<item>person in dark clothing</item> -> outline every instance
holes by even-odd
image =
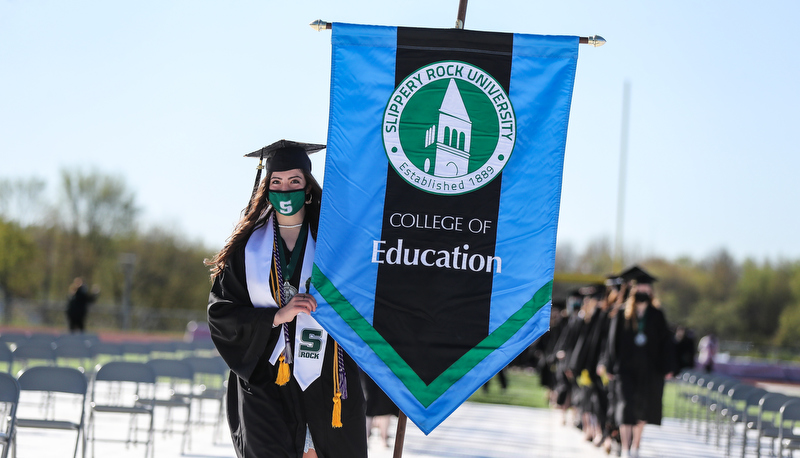
[[[603,306],[605,285],[591,285],[579,289],[584,297],[580,314],[584,323],[582,331],[575,344],[569,364],[569,368],[576,381],[575,391],[580,392],[580,396],[575,397],[579,401],[576,406],[581,415],[581,426],[587,440],[593,441],[600,432],[598,428],[596,412],[597,406],[597,394],[594,388],[595,383],[599,383],[599,377],[596,373],[597,359],[597,351],[596,340],[598,339],[599,321],[601,317],[600,310]]]
[[[680,372],[684,369],[689,369],[694,367],[695,363],[695,340],[691,329],[687,329],[679,325],[676,329],[674,336],[675,340],[676,360],[676,374]]]
[[[644,426],[650,424],[660,425],[662,417],[662,400],[665,377],[670,378],[675,368],[673,338],[663,312],[654,306],[652,282],[656,279],[648,274],[637,277],[632,282],[631,293],[625,305],[624,311],[616,315],[612,321],[609,342],[608,370],[616,380],[616,420],[620,427],[623,454],[633,457],[638,457],[639,447]]]
[[[506,369],[505,367],[499,371],[496,376],[500,384],[502,394],[505,393],[508,387],[508,383],[507,378],[505,373]],[[483,385],[483,389],[485,393],[489,394],[489,384],[492,378]]]
[[[390,447],[389,436],[389,429],[391,417],[399,415],[399,409],[383,390],[365,373],[361,370],[361,379],[366,399],[367,434],[368,438],[371,437],[373,428],[377,428],[383,443],[386,447]]]
[[[550,319],[550,329],[534,343],[532,347],[536,363],[535,370],[539,375],[540,381],[540,385],[547,389],[547,396],[548,402],[551,406],[555,405],[555,399],[554,395],[556,386],[555,371],[555,362],[554,347],[559,337],[562,328],[561,313],[559,309],[552,309]]]
[[[311,174],[311,163],[307,154],[325,147],[282,140],[256,152],[271,155],[267,176],[258,186],[233,234],[219,253],[210,261],[212,284],[207,312],[212,340],[220,354],[231,369],[227,395],[228,420],[236,453],[239,458],[263,457],[288,458],[367,458],[365,403],[357,365],[311,316],[316,309],[316,300],[308,291],[318,228],[321,189]]]
[[[555,376],[556,380],[556,404],[562,411],[562,424],[566,424],[566,413],[572,407],[575,381],[574,375],[569,367],[571,357],[577,341],[581,334],[584,322],[579,313],[582,303],[582,296],[575,290],[570,296],[563,316],[564,326],[554,347],[556,366]]]
[[[701,338],[698,344],[698,363],[704,369],[706,373],[711,373],[714,369],[715,358],[718,351],[719,342],[715,334],[711,333]]]
[[[85,330],[85,322],[89,307],[96,299],[99,294],[99,289],[96,287],[90,292],[83,282],[82,277],[76,277],[70,287],[70,295],[67,303],[66,314],[70,333],[83,333]]]
[[[619,428],[615,416],[617,400],[616,393],[616,381],[607,368],[611,363],[609,359],[612,353],[609,348],[609,340],[612,336],[612,325],[615,316],[623,312],[626,293],[626,286],[621,284],[616,276],[612,276],[607,280],[608,292],[606,299],[605,320],[602,339],[598,346],[600,346],[596,373],[605,384],[602,391],[605,395],[605,411],[599,415],[604,419],[602,424],[604,439],[602,445],[607,454],[611,453],[612,447],[620,445]]]

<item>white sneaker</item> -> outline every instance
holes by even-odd
[[[639,458],[639,449],[637,448],[635,449],[631,449],[630,452],[630,457],[633,458]]]

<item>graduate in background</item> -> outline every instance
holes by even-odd
[[[308,154],[322,149],[325,145],[313,145],[282,140],[248,155],[269,159],[267,176],[259,183],[260,169],[254,196],[223,249],[210,261],[212,285],[208,308],[208,318],[212,338],[219,352],[231,369],[228,390],[228,419],[235,448],[239,457],[334,458],[367,458],[367,446],[364,398],[357,365],[310,315],[316,308],[316,301],[308,292],[319,219],[321,189],[311,174],[311,164]]]
[[[664,379],[672,377],[675,366],[674,340],[663,312],[658,308],[652,285],[656,279],[638,266],[634,266],[619,275],[629,285],[631,293],[625,303],[624,310],[616,314],[611,323],[606,368],[615,381],[616,421],[619,426],[623,456],[638,457],[641,438],[646,424],[660,425],[662,418]]]

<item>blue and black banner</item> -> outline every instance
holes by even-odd
[[[314,315],[419,428],[428,434],[469,396],[548,329],[563,158],[578,46],[578,37],[551,37],[458,30],[420,29],[334,24],[330,123],[322,209],[313,277],[314,291],[320,306]]]

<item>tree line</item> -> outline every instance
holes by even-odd
[[[190,319],[204,320],[209,289],[208,270],[202,263],[213,251],[172,231],[158,227],[142,230],[138,227],[141,211],[132,192],[121,177],[94,171],[62,170],[54,200],[47,199],[46,183],[39,179],[0,180],[0,320],[4,325],[13,324],[65,325],[64,310],[68,296],[68,287],[75,277],[82,277],[86,285],[98,285],[101,291],[97,303],[89,310],[88,327],[118,327],[122,324],[121,307],[124,293],[124,267],[132,262],[130,300],[134,327],[148,330],[182,330]]]
[[[101,294],[89,317],[89,326],[120,326],[124,286],[124,263],[133,260],[130,300],[135,317],[134,327],[149,330],[182,330],[189,319],[204,320],[210,284],[203,260],[213,255],[214,251],[171,230],[162,228],[139,229],[141,210],[123,178],[95,171],[63,170],[53,200],[47,198],[45,181],[35,178],[0,181],[0,323],[63,325],[68,286],[76,276],[81,276],[86,284],[100,286]],[[714,332],[722,339],[747,341],[767,345],[793,345],[800,337],[800,261],[736,261],[725,249],[698,260],[687,257],[669,260],[656,256],[626,255],[625,265],[638,263],[659,278],[656,291],[669,322],[694,329],[698,335]],[[612,249],[608,239],[599,239],[578,254],[569,244],[559,244],[556,255],[556,271],[603,275],[612,273]]]

